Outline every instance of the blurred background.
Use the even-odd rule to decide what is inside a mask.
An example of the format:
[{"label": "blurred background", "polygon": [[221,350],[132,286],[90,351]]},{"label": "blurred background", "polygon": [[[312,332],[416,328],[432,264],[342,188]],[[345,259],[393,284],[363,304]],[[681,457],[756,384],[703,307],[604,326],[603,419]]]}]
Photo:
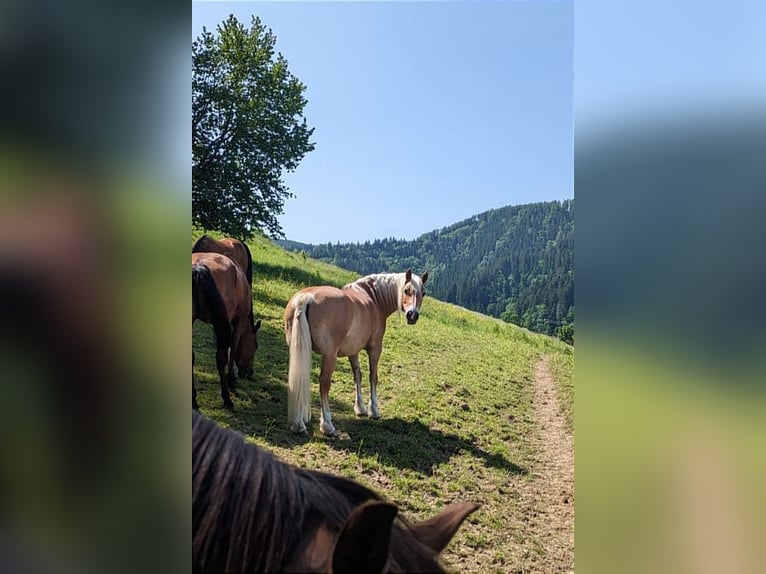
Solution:
[{"label": "blurred background", "polygon": [[0,20],[0,75],[3,79],[0,110],[0,467],[0,572],[120,572],[188,570],[190,509],[189,346],[188,232],[190,217],[190,106],[188,29],[191,21],[188,4],[172,3],[31,0],[4,3]]},{"label": "blurred background", "polygon": [[764,71],[766,7],[761,2],[675,2],[609,3],[584,0],[575,5],[575,194],[578,202],[575,275],[579,325],[576,367],[576,564],[580,572],[759,572],[764,564],[766,449],[763,286],[766,269],[761,251],[766,200],[766,75]]},{"label": "blurred background", "polygon": [[[576,369],[576,564],[580,572],[757,572],[764,562],[766,452],[763,234],[766,144],[765,4],[756,1],[614,3],[579,0],[575,7],[575,193],[578,201],[576,267],[579,330]],[[189,426],[188,236],[190,217],[189,6],[177,4],[30,1],[5,3],[0,31],[0,69],[3,79],[0,110],[0,569],[4,571],[115,571],[188,570]]]}]

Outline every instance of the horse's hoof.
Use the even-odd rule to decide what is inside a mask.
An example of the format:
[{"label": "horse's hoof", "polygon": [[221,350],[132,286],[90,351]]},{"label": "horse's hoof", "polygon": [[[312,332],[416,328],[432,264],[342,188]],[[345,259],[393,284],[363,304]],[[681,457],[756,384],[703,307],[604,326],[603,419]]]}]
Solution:
[{"label": "horse's hoof", "polygon": [[355,415],[359,417],[365,416],[369,415],[367,409],[363,407],[359,407],[358,405],[354,405],[354,409]]},{"label": "horse's hoof", "polygon": [[232,412],[234,411],[234,406],[232,402],[230,401],[224,401],[224,408],[229,411]]},{"label": "horse's hoof", "polygon": [[301,434],[306,435],[307,433],[307,429],[304,423],[299,425],[295,423],[291,423],[290,428],[291,431],[296,434]]},{"label": "horse's hoof", "polygon": [[338,434],[334,426],[330,423],[321,422],[320,426],[320,430],[324,435],[332,437],[337,438]]}]

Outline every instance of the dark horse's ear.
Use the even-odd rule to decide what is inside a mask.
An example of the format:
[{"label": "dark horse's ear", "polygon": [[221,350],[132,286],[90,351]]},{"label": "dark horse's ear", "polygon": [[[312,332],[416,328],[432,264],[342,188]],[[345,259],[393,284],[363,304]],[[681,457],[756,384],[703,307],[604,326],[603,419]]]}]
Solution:
[{"label": "dark horse's ear", "polygon": [[255,323],[254,328],[254,332],[256,332],[260,329],[261,325],[261,321],[260,319]]},{"label": "dark horse's ear", "polygon": [[405,273],[405,283],[406,283],[410,282],[412,274],[412,270],[410,269],[408,269]]},{"label": "dark horse's ear", "polygon": [[412,527],[412,533],[421,542],[432,549],[438,554],[445,548],[466,518],[481,506],[479,504],[463,502],[452,504],[430,519],[420,522]]},{"label": "dark horse's ear", "polygon": [[388,563],[391,533],[393,522],[398,511],[397,507],[389,503],[378,501],[367,501],[359,506],[350,514],[337,538],[333,552],[332,563],[332,574],[339,574],[363,572],[376,573],[383,573]]},{"label": "dark horse's ear", "polygon": [[421,277],[421,281],[424,285],[427,281],[429,275],[427,270],[426,273],[425,271]]}]

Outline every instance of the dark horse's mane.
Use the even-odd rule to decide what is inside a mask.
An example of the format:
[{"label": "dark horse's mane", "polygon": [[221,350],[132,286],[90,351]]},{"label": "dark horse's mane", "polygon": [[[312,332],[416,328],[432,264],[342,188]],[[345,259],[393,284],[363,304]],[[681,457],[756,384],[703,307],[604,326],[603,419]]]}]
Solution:
[{"label": "dark horse's mane", "polygon": [[[246,243],[242,241],[239,241],[244,248],[247,256],[247,264],[245,272],[246,277],[249,284],[252,285],[253,275],[253,268],[252,255],[250,250]],[[209,241],[216,241],[214,238],[206,234],[204,234],[192,245],[192,253],[201,251],[205,251],[204,244]]]},{"label": "dark horse's mane", "polygon": [[[241,435],[219,427],[212,421],[193,411],[192,485],[193,489],[193,571],[219,571],[256,572],[281,571],[302,552],[320,525],[338,533],[353,509],[368,500],[380,500],[380,496],[356,482],[326,473],[292,467],[255,445],[245,443]],[[412,537],[405,522],[394,525],[391,542],[390,571],[420,571],[443,572],[434,553]]]}]

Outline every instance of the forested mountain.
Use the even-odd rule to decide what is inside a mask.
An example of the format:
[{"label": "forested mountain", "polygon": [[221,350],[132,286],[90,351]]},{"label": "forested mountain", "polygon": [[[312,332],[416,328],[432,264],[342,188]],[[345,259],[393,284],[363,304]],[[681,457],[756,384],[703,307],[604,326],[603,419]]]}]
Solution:
[{"label": "forested mountain", "polygon": [[363,274],[411,269],[418,273],[429,270],[428,292],[439,299],[460,305],[542,333],[559,335],[566,340],[573,341],[574,305],[573,264],[574,260],[574,200],[566,200],[505,207],[485,212],[445,228],[427,233],[412,241],[389,238],[365,243],[308,245],[289,241],[279,241],[282,246]]}]

